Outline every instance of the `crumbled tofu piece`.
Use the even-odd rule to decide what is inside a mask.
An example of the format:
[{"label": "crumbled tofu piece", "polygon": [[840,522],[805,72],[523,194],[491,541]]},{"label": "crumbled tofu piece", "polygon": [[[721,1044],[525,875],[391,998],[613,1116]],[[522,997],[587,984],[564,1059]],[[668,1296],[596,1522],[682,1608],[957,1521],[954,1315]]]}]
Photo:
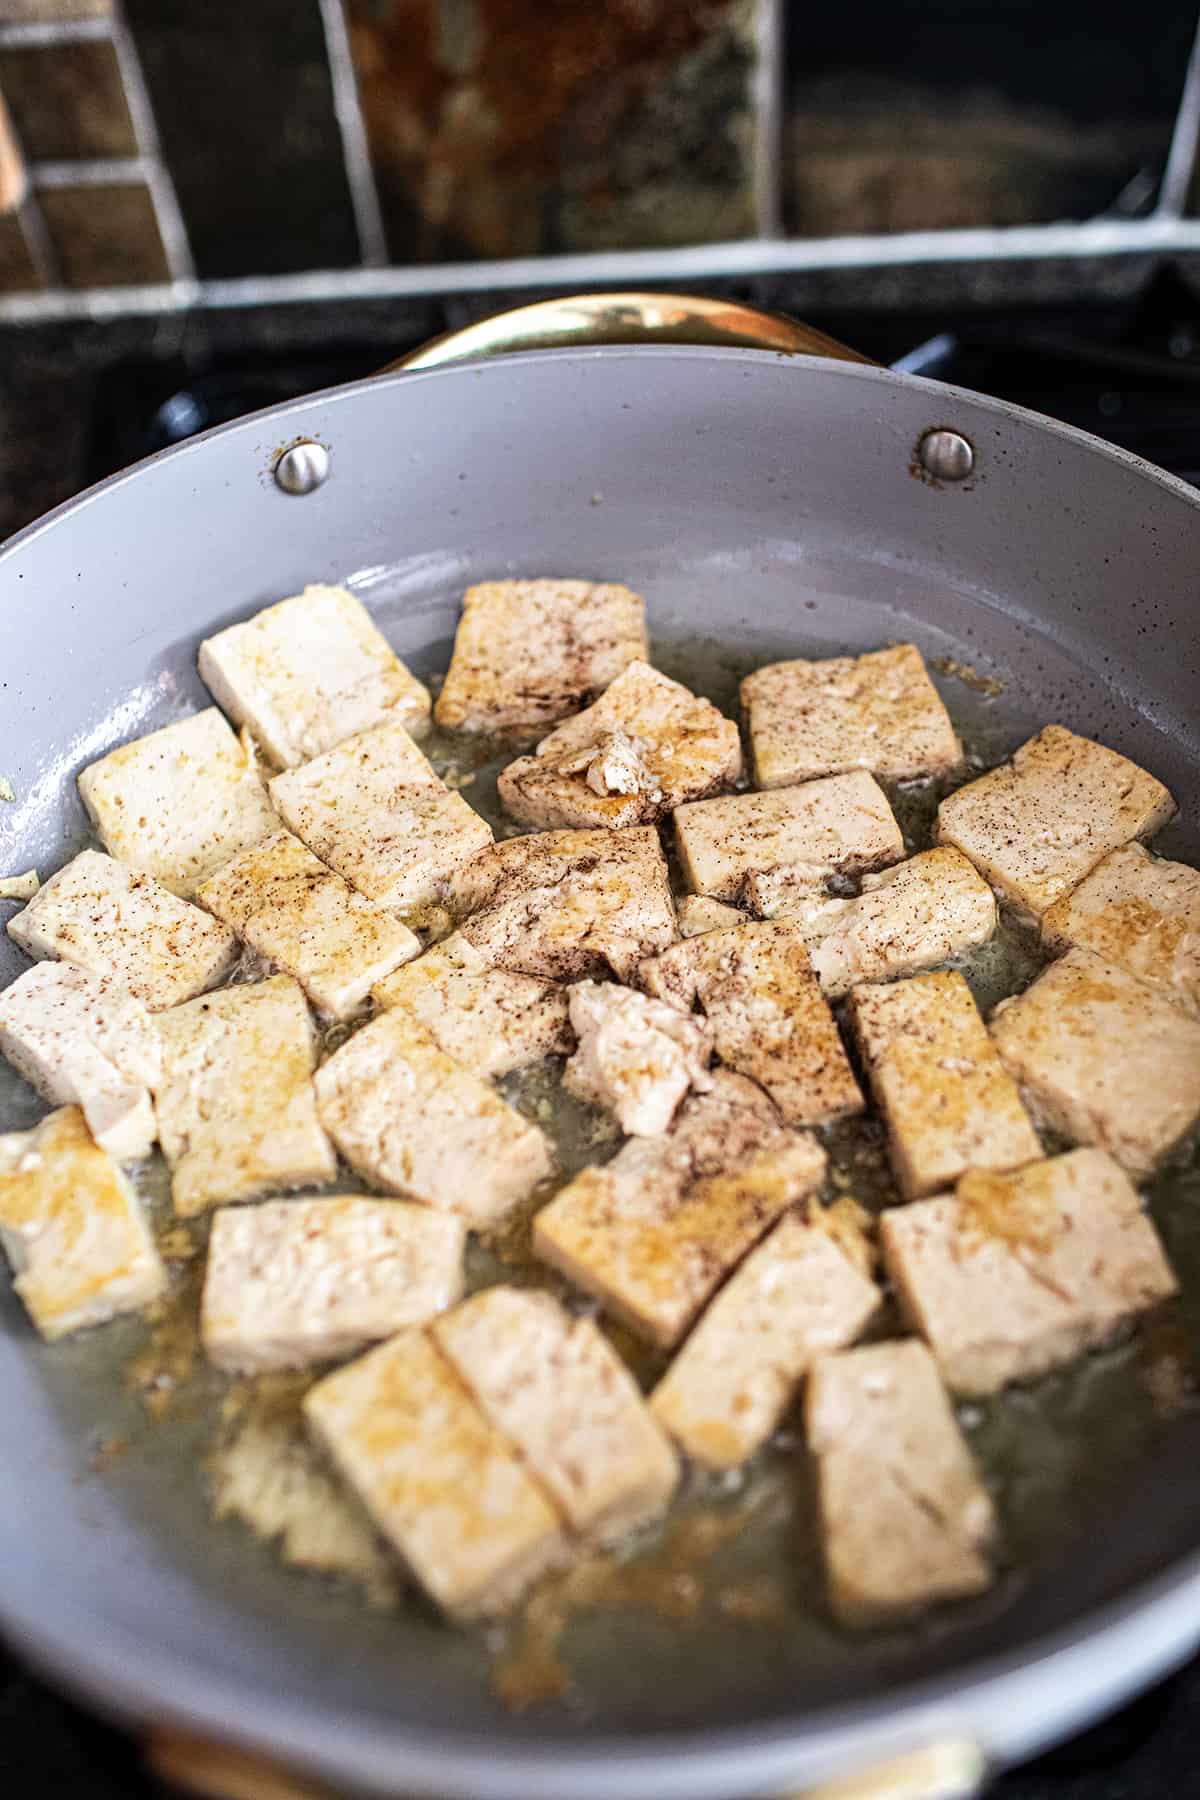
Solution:
[{"label": "crumbled tofu piece", "polygon": [[8,934],[30,957],[58,959],[120,982],[152,1011],[164,1010],[207,990],[227,974],[238,952],[236,933],[163,886],[153,875],[134,870],[104,853],[86,849],[47,881],[25,909],[8,922]]},{"label": "crumbled tofu piece", "polygon": [[321,1121],[352,1168],[383,1190],[465,1218],[475,1227],[492,1223],[526,1197],[551,1168],[550,1147],[544,1135],[505,1102],[487,1081],[446,1054],[418,1021],[403,1008],[392,1009],[353,1035],[318,1071],[316,1085]]},{"label": "crumbled tofu piece", "polygon": [[677,901],[676,911],[679,934],[684,940],[710,931],[732,928],[745,922],[746,915],[738,908],[702,895],[687,895]]},{"label": "crumbled tofu piece", "polygon": [[944,773],[961,763],[962,751],[948,714],[930,678],[920,652],[909,643],[855,657],[789,661],[763,667],[743,680],[741,688],[758,786],[770,789],[863,768],[886,780],[900,781]]},{"label": "crumbled tofu piece", "polygon": [[664,1137],[631,1139],[607,1165],[585,1168],[534,1220],[534,1253],[564,1274],[638,1334],[663,1347],[675,1345],[724,1276],[786,1208],[816,1190],[824,1179],[825,1154],[813,1139],[781,1130],[775,1110],[761,1090],[737,1075],[717,1071],[710,1092],[691,1096],[682,1106],[672,1131]]},{"label": "crumbled tofu piece", "polygon": [[201,642],[198,671],[217,701],[238,724],[248,728],[276,768],[293,768],[326,752],[350,736],[393,718],[415,736],[429,728],[431,704],[429,692],[396,656],[360,601],[341,586],[309,585],[300,595],[286,599]]},{"label": "crumbled tofu piece", "polygon": [[441,881],[492,841],[492,830],[459,793],[447,790],[402,725],[390,721],[348,739],[302,767],[275,777],[270,784],[271,797],[288,828],[317,856],[373,902],[395,910],[418,908],[437,900]]},{"label": "crumbled tofu piece", "polygon": [[815,1356],[853,1343],[877,1312],[882,1298],[874,1283],[863,1276],[828,1233],[814,1226],[800,1213],[788,1213],[746,1259],[709,1306],[652,1395],[651,1405],[659,1420],[694,1461],[713,1470],[731,1470],[752,1456],[774,1432]]},{"label": "crumbled tofu piece", "polygon": [[236,1373],[276,1370],[344,1357],[410,1326],[423,1325],[461,1298],[466,1229],[460,1218],[394,1200],[340,1195],[307,1200],[294,1199],[221,1209],[213,1219],[201,1311],[201,1335],[207,1355],[217,1366]]},{"label": "crumbled tofu piece", "polygon": [[184,1218],[226,1202],[253,1199],[272,1190],[323,1182],[333,1177],[337,1161],[318,1120],[312,1077],[317,1052],[311,1018],[301,988],[282,974],[252,985],[237,985],[187,1002],[157,1018],[163,1046],[165,1076],[155,1098],[159,1136],[171,1173],[175,1212]]},{"label": "crumbled tofu piece", "polygon": [[51,1104],[79,1104],[95,1141],[118,1160],[135,1160],[148,1155],[156,1135],[151,1093],[162,1076],[162,1053],[155,1025],[144,1005],[118,983],[67,964],[42,963],[26,971],[0,995],[0,1052]]},{"label": "crumbled tofu piece", "polygon": [[773,923],[749,922],[729,930],[709,932],[679,944],[640,965],[639,980],[652,994],[688,1007],[697,999],[711,1027],[717,1056],[728,1066],[760,1083],[773,1098],[787,1124],[816,1124],[861,1111],[863,1099],[832,1014],[812,968],[801,929],[787,920]]},{"label": "crumbled tofu piece", "polygon": [[498,1614],[509,1608],[538,1576],[567,1560],[567,1538],[555,1509],[503,1436],[492,1426],[427,1332],[407,1331],[318,1383],[307,1395],[303,1408],[310,1428],[382,1532],[429,1595],[451,1617],[465,1619]]},{"label": "crumbled tofu piece", "polygon": [[496,968],[458,931],[405,967],[374,986],[372,995],[381,1009],[402,1008],[421,1023],[444,1052],[480,1076],[497,1077],[551,1054],[567,1054],[575,1043],[569,1020],[567,989],[557,982]]},{"label": "crumbled tofu piece", "polygon": [[963,976],[954,970],[919,975],[890,985],[865,985],[852,990],[849,1015],[871,1086],[886,1123],[890,1156],[897,1183],[906,1200],[938,1191],[972,1168],[1008,1170],[1039,1159],[1041,1144],[1015,1084],[1001,1062]]},{"label": "crumbled tofu piece", "polygon": [[544,578],[485,582],[467,589],[448,673],[435,707],[435,718],[442,728],[482,733],[535,731],[587,706],[634,660],[648,657],[644,602],[626,586]]},{"label": "crumbled tofu piece", "polygon": [[571,1532],[593,1544],[610,1542],[663,1512],[680,1474],[676,1456],[620,1357],[590,1319],[573,1317],[556,1299],[545,1293],[497,1285],[477,1294],[436,1322],[431,1333],[494,1427],[510,1441],[562,1513]]},{"label": "crumbled tofu piece", "polygon": [[817,885],[832,873],[848,874],[896,862],[905,854],[902,833],[882,790],[869,773],[857,771],[781,791],[724,796],[683,806],[673,816],[686,881],[693,892],[739,903],[747,877],[782,869],[792,877]]},{"label": "crumbled tofu piece", "polygon": [[1051,724],[1015,752],[1011,763],[1000,766],[947,797],[938,808],[936,840],[960,849],[990,882],[1004,905],[1023,921],[1037,923],[1051,905],[1068,893],[1111,851],[1137,838],[1148,838],[1175,814],[1175,802],[1167,789],[1146,772],[1111,749]]},{"label": "crumbled tofu piece", "polygon": [[189,900],[207,875],[254,842],[278,828],[278,820],[253,764],[227,722],[215,706],[122,746],[85,768],[77,778],[80,795],[106,848],[119,861],[151,875],[176,894]]},{"label": "crumbled tofu piece", "polygon": [[1125,970],[1200,1017],[1200,869],[1154,857],[1136,842],[1112,851],[1074,891],[1054,903],[1042,918],[1042,943],[1054,955],[1078,944]]},{"label": "crumbled tofu piece", "polygon": [[1004,1066],[1021,1086],[1038,1119],[1073,1142],[1100,1145],[1134,1176],[1148,1176],[1190,1133],[1200,1119],[1200,1022],[1144,986],[1138,979],[1078,947],[1047,968],[1023,994],[1001,1004],[992,1018],[992,1033]]},{"label": "crumbled tofu piece", "polygon": [[650,822],[681,804],[720,790],[740,776],[742,763],[739,729],[710,703],[639,659],[620,673],[595,704],[560,725],[539,743],[536,753],[519,758],[502,771],[498,783],[499,798],[512,817],[539,827],[627,826]]},{"label": "crumbled tofu piece", "polygon": [[18,875],[0,878],[0,901],[11,901],[24,902],[31,901],[37,894],[41,885],[36,869],[31,869]]},{"label": "crumbled tofu piece", "polygon": [[806,1402],[807,1434],[817,1466],[819,1522],[832,1611],[848,1627],[885,1626],[931,1604],[974,1596],[988,1589],[993,1579],[989,1553],[995,1532],[994,1510],[958,1426],[929,1351],[916,1339],[869,1345],[818,1358],[809,1375]]},{"label": "crumbled tofu piece", "polygon": [[655,1136],[667,1131],[678,1106],[691,1087],[704,1092],[711,1083],[706,1069],[712,1054],[712,1031],[705,1022],[685,1016],[675,1007],[620,986],[587,981],[569,989],[571,1025],[578,1038],[578,1049],[564,1071],[564,1086],[577,1097],[610,1111],[626,1135]]},{"label": "crumbled tofu piece", "polygon": [[95,1144],[79,1108],[69,1107],[49,1114],[31,1131],[0,1136],[0,1241],[15,1274],[15,1288],[39,1333],[50,1341],[149,1304],[165,1290],[165,1273],[132,1187],[109,1155]]},{"label": "crumbled tofu piece", "polygon": [[1071,1362],[1084,1351],[1108,1340],[1122,1325],[1174,1293],[1177,1286],[1156,1233],[1125,1173],[1103,1150],[1082,1149],[1006,1174],[974,1172],[961,1179],[955,1192],[884,1212],[880,1229],[885,1266],[915,1327],[929,1342],[948,1386],[962,1395],[981,1396]]},{"label": "crumbled tofu piece", "polygon": [[247,850],[208,879],[197,894],[201,904],[230,927],[258,954],[299,982],[319,1010],[338,1019],[351,1018],[363,1008],[374,984],[420,953],[420,940],[411,930],[351,888],[290,833],[282,831]]},{"label": "crumbled tofu piece", "polygon": [[625,981],[641,959],[675,941],[676,923],[667,865],[654,827],[636,827],[623,830],[559,831],[512,839],[495,845],[478,856],[448,885],[456,913],[467,913],[461,932],[494,965],[537,976],[571,980],[612,972]]}]

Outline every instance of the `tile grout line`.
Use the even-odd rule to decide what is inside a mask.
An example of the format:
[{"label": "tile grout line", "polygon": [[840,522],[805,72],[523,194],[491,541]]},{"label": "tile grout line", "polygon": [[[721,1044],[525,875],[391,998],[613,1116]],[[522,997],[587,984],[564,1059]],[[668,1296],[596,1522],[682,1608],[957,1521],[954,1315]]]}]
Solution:
[{"label": "tile grout line", "polygon": [[362,264],[367,267],[382,267],[389,261],[385,231],[365,127],[343,0],[319,0],[336,117],[340,132],[344,164],[355,220]]}]

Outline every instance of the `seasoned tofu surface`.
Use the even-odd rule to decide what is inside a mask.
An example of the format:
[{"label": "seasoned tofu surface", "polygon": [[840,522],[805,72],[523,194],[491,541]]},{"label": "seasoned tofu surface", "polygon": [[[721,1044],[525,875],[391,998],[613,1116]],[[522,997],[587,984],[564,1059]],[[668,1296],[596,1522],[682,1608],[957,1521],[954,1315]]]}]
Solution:
[{"label": "seasoned tofu surface", "polygon": [[461,932],[456,932],[406,966],[373,986],[373,997],[380,1009],[401,1008],[421,1023],[444,1052],[480,1076],[497,1077],[553,1054],[567,1054],[576,1042],[570,1025],[567,990],[561,983],[493,967]]},{"label": "seasoned tofu surface", "polygon": [[217,708],[208,709],[118,748],[85,768],[78,777],[79,793],[106,849],[120,862],[151,875],[178,896],[191,899],[206,876],[242,850],[278,828],[278,820],[251,758]]},{"label": "seasoned tofu surface", "polygon": [[484,582],[467,589],[449,670],[435,707],[436,722],[445,729],[492,734],[533,732],[564,718],[595,700],[631,662],[648,657],[644,601],[625,586],[571,579],[541,578]]},{"label": "seasoned tofu surface", "polygon": [[1054,955],[1078,944],[1128,972],[1195,1015],[1200,1017],[1200,870],[1154,856],[1136,842],[1111,852],[1077,888],[1049,908],[1042,920],[1042,943]]},{"label": "seasoned tofu surface", "polygon": [[1083,1148],[1006,1174],[977,1171],[962,1178],[954,1193],[885,1212],[880,1225],[884,1264],[911,1321],[929,1343],[948,1386],[960,1395],[985,1396],[1013,1381],[1028,1380],[1069,1362],[1175,1292],[1177,1285],[1156,1232],[1127,1176],[1105,1151]]},{"label": "seasoned tofu surface", "polygon": [[1041,1121],[1073,1142],[1101,1146],[1135,1177],[1147,1177],[1186,1139],[1200,1120],[1200,1022],[1132,976],[1080,947],[1050,965],[1022,995],[1002,1003],[993,1016],[991,1030],[999,1055]]},{"label": "seasoned tofu surface", "polygon": [[686,939],[714,930],[730,928],[745,922],[746,914],[738,908],[702,895],[687,895],[677,900],[676,910],[679,935]]},{"label": "seasoned tofu surface", "polygon": [[1148,838],[1175,815],[1175,803],[1169,791],[1151,775],[1111,749],[1051,724],[1014,752],[1012,760],[951,794],[938,806],[937,841],[963,851],[995,889],[1002,903],[1019,919],[1033,924],[1084,879],[1109,852],[1136,839]]},{"label": "seasoned tofu surface", "polygon": [[1014,1082],[996,1052],[964,977],[954,970],[920,975],[888,986],[865,985],[852,991],[848,1013],[875,1098],[884,1116],[893,1170],[902,1193],[908,1199],[937,1191],[971,1169],[1011,1169],[1041,1156],[1041,1144]]},{"label": "seasoned tofu surface", "polygon": [[962,761],[962,751],[948,714],[928,674],[921,654],[912,644],[901,644],[853,658],[785,661],[759,669],[741,683],[741,702],[747,718],[756,779],[760,788],[771,789],[862,768],[885,780],[901,781],[949,772]]},{"label": "seasoned tofu surface", "polygon": [[560,725],[539,743],[536,753],[516,759],[500,774],[498,786],[500,801],[514,818],[537,827],[629,826],[652,821],[682,804],[730,786],[742,772],[739,728],[708,701],[691,693],[687,688],[638,659],[620,673],[596,703]]},{"label": "seasoned tofu surface", "polygon": [[247,727],[274,767],[291,769],[322,754],[346,738],[392,718],[416,736],[429,728],[431,703],[428,691],[396,656],[360,601],[343,587],[310,585],[299,595],[281,601],[201,642],[198,660],[200,674],[220,706],[236,723]]},{"label": "seasoned tofu surface", "polygon": [[570,1022],[579,1046],[564,1072],[566,1090],[612,1113],[626,1135],[655,1136],[667,1131],[678,1105],[691,1088],[704,1092],[710,1084],[708,1065],[713,1049],[711,1028],[702,1020],[686,1017],[675,1007],[612,983],[582,982],[569,988]]}]

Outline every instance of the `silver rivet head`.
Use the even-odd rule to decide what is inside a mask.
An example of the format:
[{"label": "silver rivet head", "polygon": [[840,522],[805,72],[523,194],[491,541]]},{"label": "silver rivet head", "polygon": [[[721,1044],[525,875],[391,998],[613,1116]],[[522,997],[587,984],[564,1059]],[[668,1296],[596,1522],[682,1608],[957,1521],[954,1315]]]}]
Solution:
[{"label": "silver rivet head", "polygon": [[917,454],[922,469],[935,480],[953,483],[964,481],[972,472],[974,463],[974,449],[969,440],[958,432],[943,427],[926,431],[920,440]]},{"label": "silver rivet head", "polygon": [[313,492],[326,481],[330,468],[330,455],[328,449],[318,442],[305,440],[293,445],[281,453],[274,466],[274,479],[279,488],[288,495],[301,496]]}]

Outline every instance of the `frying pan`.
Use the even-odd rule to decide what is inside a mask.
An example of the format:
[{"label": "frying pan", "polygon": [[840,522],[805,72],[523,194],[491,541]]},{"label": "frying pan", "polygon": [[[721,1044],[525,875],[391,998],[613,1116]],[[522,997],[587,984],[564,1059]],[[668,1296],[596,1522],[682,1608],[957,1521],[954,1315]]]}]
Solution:
[{"label": "frying pan", "polygon": [[[746,659],[868,648],[901,636],[1002,678],[999,701],[961,693],[1000,751],[1052,718],[1107,741],[1168,781],[1182,804],[1170,849],[1200,862],[1195,822],[1200,764],[1200,498],[1177,480],[1096,440],[1000,402],[877,368],[787,323],[724,305],[653,295],[559,302],[432,348],[423,366],[316,395],[211,432],[103,483],[16,537],[0,554],[0,766],[17,798],[0,809],[0,869],[54,868],[85,833],[71,778],[84,762],[204,701],[194,668],[199,637],[313,581],[348,580],[419,671],[445,667],[461,591],[481,577],[563,572],[624,580],[647,595],[658,641],[716,640]],[[645,1623],[615,1623],[588,1676],[588,1710],[509,1716],[488,1696],[478,1646],[419,1614],[384,1620],[337,1603],[205,1523],[194,1468],[172,1460],[88,1476],[103,1333],[52,1349],[37,1346],[4,1283],[0,1314],[0,1623],[13,1644],[113,1716],[256,1749],[356,1789],[520,1800],[773,1795],[887,1764],[893,1791],[966,1792],[984,1766],[1022,1758],[1098,1715],[1190,1654],[1200,1640],[1200,1421],[1183,1415],[1098,1502],[1067,1544],[946,1626],[814,1655],[788,1633],[752,1635],[726,1624],[670,1636]],[[31,1122],[28,1095],[0,1089],[0,1129]],[[12,979],[19,961],[3,949],[0,980]]]}]

